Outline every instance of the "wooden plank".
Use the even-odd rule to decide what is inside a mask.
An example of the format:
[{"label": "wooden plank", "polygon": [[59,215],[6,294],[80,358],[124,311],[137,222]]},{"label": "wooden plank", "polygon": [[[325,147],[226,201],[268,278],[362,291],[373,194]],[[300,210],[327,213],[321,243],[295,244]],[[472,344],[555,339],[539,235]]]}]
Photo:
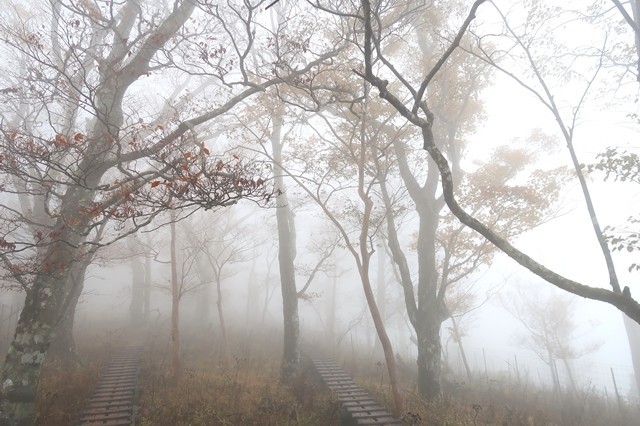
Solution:
[{"label": "wooden plank", "polygon": [[403,423],[394,418],[390,416],[389,417],[376,419],[360,419],[356,420],[356,425],[372,425],[395,426],[402,426]]},{"label": "wooden plank", "polygon": [[360,418],[369,418],[373,419],[384,418],[388,417],[389,413],[384,409],[378,409],[380,410],[372,411],[353,411],[349,410],[350,413],[352,417],[357,419]]},{"label": "wooden plank", "polygon": [[98,398],[107,396],[122,397],[133,396],[135,392],[134,390],[107,389],[100,389],[96,391],[95,391],[93,395],[93,397],[98,397]]},{"label": "wooden plank", "polygon": [[109,420],[114,420],[131,421],[131,416],[132,418],[133,412],[131,411],[125,411],[127,412],[116,413],[108,412],[110,413],[93,414],[89,414],[81,416],[81,422],[101,422]]},{"label": "wooden plank", "polygon": [[89,400],[89,403],[93,404],[96,403],[108,402],[119,403],[123,403],[128,402],[132,399],[130,395],[124,396],[97,396],[93,395]]},{"label": "wooden plank", "polygon": [[343,400],[342,405],[346,407],[365,407],[371,405],[378,405],[378,403],[374,400],[370,398],[368,399],[359,399],[351,401],[344,401]]},{"label": "wooden plank", "polygon": [[386,411],[384,408],[377,404],[366,404],[368,405],[344,407],[346,408],[345,409],[351,413],[365,412],[376,412],[381,410],[385,410],[386,413]]},{"label": "wooden plank", "polygon": [[99,382],[99,385],[95,388],[98,389],[105,389],[109,388],[113,389],[134,388],[136,387],[136,380],[130,380],[126,381],[106,382]]},{"label": "wooden plank", "polygon": [[106,402],[100,402],[89,404],[85,408],[86,411],[96,412],[113,410],[117,411],[131,408],[131,402],[125,403],[113,403],[108,401]]}]

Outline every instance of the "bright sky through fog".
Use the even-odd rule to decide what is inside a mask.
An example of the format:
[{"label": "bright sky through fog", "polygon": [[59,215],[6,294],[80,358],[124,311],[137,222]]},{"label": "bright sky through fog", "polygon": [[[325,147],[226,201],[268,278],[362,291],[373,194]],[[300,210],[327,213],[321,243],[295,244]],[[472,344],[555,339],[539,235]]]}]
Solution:
[{"label": "bright sky through fog", "polygon": [[[592,228],[577,179],[565,187],[562,200],[566,214],[514,241],[515,245],[544,265],[569,278],[594,286],[607,286],[608,278],[606,267]],[[537,127],[558,137],[559,147],[553,158],[553,163],[560,162],[571,167],[570,157],[551,112],[541,106],[540,102],[506,77],[496,74],[495,83],[484,95],[487,118],[468,145],[467,162],[486,157],[487,149],[502,144],[508,144],[513,138],[525,138],[531,130]],[[606,110],[586,111],[576,130],[575,146],[579,160],[584,163],[592,162],[597,154],[609,146],[638,148],[637,130],[626,116],[638,107],[632,104]],[[620,313],[614,308],[601,303],[584,301],[579,312],[582,322],[595,321],[594,338],[602,340],[603,345],[598,352],[584,358],[605,365],[618,365],[631,366],[627,341]],[[601,181],[602,176],[595,174],[588,183],[601,225],[623,225],[626,219],[640,210],[640,189],[636,185]],[[505,327],[505,320],[509,323],[509,314],[495,313],[495,308],[486,308],[480,313],[474,329],[484,339],[482,345],[501,347],[513,352],[514,345],[511,336],[516,327]],[[509,291],[509,285],[517,285],[518,281],[541,283],[539,279],[502,254],[497,260],[488,280],[493,276],[495,285],[509,276],[505,291]],[[640,296],[640,273],[628,273],[627,266],[634,261],[628,253],[614,252],[614,259],[622,285],[629,285],[635,295]],[[470,335],[471,345],[482,343],[473,340],[473,331]],[[503,332],[491,333],[487,331],[497,329]],[[546,287],[552,284],[542,283]]]}]

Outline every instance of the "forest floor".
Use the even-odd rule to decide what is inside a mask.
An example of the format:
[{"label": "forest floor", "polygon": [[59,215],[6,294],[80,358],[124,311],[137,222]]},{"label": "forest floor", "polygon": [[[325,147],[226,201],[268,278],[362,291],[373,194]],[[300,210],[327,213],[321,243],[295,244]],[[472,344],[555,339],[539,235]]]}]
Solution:
[{"label": "forest floor", "polygon": [[[158,330],[144,334],[144,351],[139,379],[142,391],[139,400],[141,425],[340,425],[339,405],[333,396],[307,372],[293,384],[286,386],[279,383],[280,339],[277,332],[257,332],[232,337],[226,350],[215,344],[213,338],[195,335],[184,335],[182,369],[177,378],[171,374],[171,353],[168,332]],[[640,415],[638,406],[608,404],[604,398],[587,390],[570,395],[537,389],[504,377],[466,381],[445,381],[441,398],[427,403],[418,398],[410,367],[400,371],[406,404],[402,419],[408,425],[621,425],[635,424]],[[77,337],[80,364],[75,370],[59,363],[49,361],[43,374],[39,395],[37,426],[73,425],[99,379],[102,368],[119,346],[121,332],[84,334]],[[356,381],[381,403],[391,408],[391,397],[383,365],[373,360],[373,355],[361,356],[352,350],[349,354],[334,353],[334,357]]]}]

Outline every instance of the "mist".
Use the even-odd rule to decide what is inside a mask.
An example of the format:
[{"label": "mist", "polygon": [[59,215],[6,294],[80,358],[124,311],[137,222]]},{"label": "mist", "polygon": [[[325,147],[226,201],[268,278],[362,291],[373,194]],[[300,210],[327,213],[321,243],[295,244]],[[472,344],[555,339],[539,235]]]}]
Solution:
[{"label": "mist", "polygon": [[640,162],[638,157],[639,19],[637,4],[525,2],[326,2],[181,0],[174,2],[54,1],[35,5],[19,0],[7,0],[0,22],[0,132],[0,360],[0,425],[105,424],[321,424],[499,424],[628,425],[640,414],[640,307],[637,296]]}]

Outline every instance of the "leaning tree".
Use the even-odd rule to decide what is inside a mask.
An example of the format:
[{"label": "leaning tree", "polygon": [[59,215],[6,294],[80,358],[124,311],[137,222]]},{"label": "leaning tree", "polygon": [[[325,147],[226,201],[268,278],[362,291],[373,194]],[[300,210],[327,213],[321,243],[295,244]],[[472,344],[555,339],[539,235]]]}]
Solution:
[{"label": "leaning tree", "polygon": [[[440,48],[439,60],[422,75],[418,77],[406,74],[394,66],[394,61],[385,45],[387,41],[385,34],[380,33],[381,27],[379,10],[368,0],[362,0],[360,14],[348,17],[363,23],[363,68],[353,70],[376,88],[380,97],[391,104],[404,118],[421,132],[422,146],[434,162],[440,174],[443,197],[450,210],[461,222],[479,233],[518,263],[543,279],[561,289],[579,296],[611,304],[635,321],[640,323],[640,304],[625,291],[621,291],[617,283],[611,283],[611,290],[607,289],[608,284],[601,287],[592,286],[571,279],[551,270],[520,250],[470,213],[459,203],[455,191],[456,187],[451,165],[451,159],[446,156],[434,132],[433,128],[436,117],[430,107],[429,90],[435,77],[458,47],[484,0],[475,1],[463,21],[452,35],[451,39]],[[402,90],[397,90],[390,82],[398,82]]]}]

